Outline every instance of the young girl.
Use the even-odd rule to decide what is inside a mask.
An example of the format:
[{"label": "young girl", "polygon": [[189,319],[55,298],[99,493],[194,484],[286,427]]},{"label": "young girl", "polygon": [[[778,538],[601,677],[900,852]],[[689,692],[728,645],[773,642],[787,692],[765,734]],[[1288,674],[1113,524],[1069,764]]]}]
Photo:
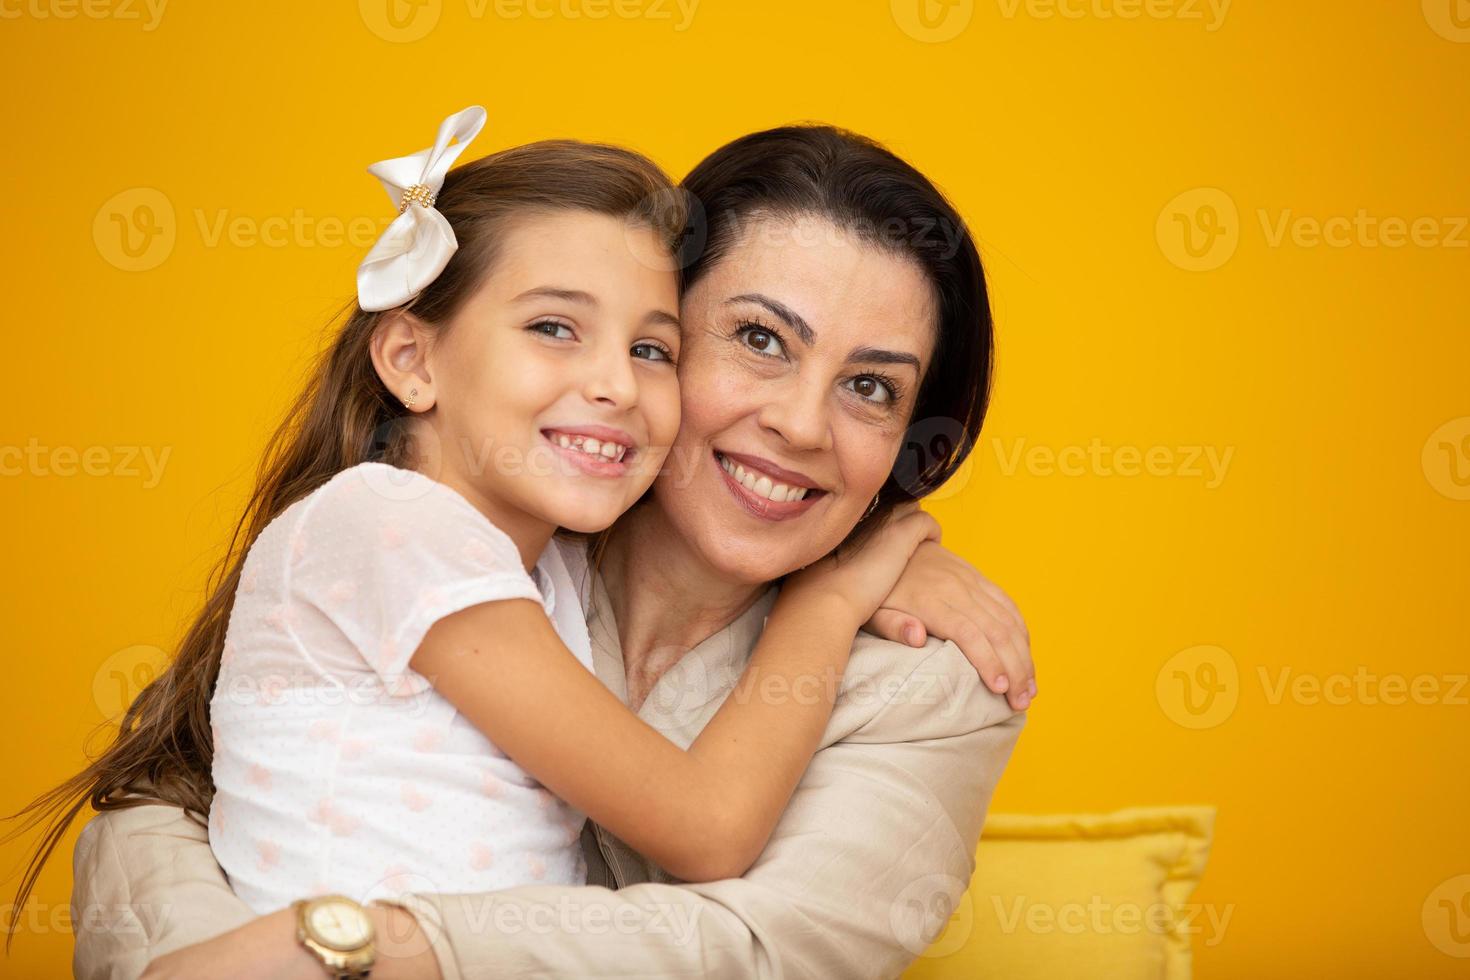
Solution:
[{"label": "young girl", "polygon": [[[270,520],[252,541],[238,574],[210,710],[214,754],[210,841],[237,894],[259,914],[329,891],[366,901],[403,892],[477,892],[531,882],[578,884],[585,878],[579,839],[586,814],[681,879],[739,877],[760,852],[817,745],[855,632],[879,606],[920,541],[937,537],[937,525],[912,506],[841,566],[827,560],[786,580],[740,686],[686,752],[634,715],[594,676],[583,611],[587,594],[553,532],[601,532],[645,493],[679,428],[677,284],[670,249],[683,217],[667,214],[673,188],[653,164],[625,150],[563,142],[527,145],[448,170],[485,121],[477,106],[446,119],[433,149],[373,166],[402,212],[359,269],[359,307],[334,343],[297,435],[270,466],[292,477],[271,485]],[[771,508],[797,513],[818,503],[821,490],[761,482]]]}]

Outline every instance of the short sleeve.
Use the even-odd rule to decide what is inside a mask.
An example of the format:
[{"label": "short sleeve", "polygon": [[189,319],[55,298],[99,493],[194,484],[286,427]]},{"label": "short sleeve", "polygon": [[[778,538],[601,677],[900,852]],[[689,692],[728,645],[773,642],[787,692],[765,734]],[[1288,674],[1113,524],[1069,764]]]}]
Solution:
[{"label": "short sleeve", "polygon": [[489,601],[524,598],[544,603],[542,592],[526,570],[514,542],[456,491],[419,473],[379,463],[364,463],[338,474],[308,499],[290,538],[288,601],[301,607],[291,621],[299,627],[310,617],[320,615],[346,637],[376,674],[401,691],[411,657],[435,622],[460,610]]}]

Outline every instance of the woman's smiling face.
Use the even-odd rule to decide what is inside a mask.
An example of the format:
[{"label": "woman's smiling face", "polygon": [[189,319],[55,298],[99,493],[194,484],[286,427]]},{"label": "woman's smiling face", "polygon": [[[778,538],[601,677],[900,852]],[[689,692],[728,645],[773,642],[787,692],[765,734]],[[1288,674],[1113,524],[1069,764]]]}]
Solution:
[{"label": "woman's smiling face", "polygon": [[713,566],[734,579],[758,583],[776,579],[827,554],[850,533],[890,474],[936,341],[936,310],[932,287],[916,263],[866,243],[821,217],[751,219],[721,258],[684,295],[681,306],[684,335],[679,370],[682,417],[677,439],[654,489],[659,508],[683,538]]}]

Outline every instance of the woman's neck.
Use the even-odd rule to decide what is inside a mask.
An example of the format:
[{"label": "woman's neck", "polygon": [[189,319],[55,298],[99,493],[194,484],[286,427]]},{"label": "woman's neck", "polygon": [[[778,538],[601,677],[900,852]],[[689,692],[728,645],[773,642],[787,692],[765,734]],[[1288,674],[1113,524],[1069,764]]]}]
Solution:
[{"label": "woman's neck", "polygon": [[734,621],[766,591],[766,585],[732,580],[701,559],[666,520],[657,504],[649,502],[624,515],[609,538],[600,570],[617,625],[631,705],[636,710],[661,675],[687,652]]}]

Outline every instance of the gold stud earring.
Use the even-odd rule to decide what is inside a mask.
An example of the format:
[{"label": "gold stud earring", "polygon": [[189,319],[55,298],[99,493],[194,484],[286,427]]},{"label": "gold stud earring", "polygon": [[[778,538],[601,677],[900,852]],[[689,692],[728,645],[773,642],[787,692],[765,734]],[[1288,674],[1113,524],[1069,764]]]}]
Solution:
[{"label": "gold stud earring", "polygon": [[412,388],[408,398],[404,400],[405,407],[410,408],[411,409],[415,403],[418,392],[416,388]]}]

